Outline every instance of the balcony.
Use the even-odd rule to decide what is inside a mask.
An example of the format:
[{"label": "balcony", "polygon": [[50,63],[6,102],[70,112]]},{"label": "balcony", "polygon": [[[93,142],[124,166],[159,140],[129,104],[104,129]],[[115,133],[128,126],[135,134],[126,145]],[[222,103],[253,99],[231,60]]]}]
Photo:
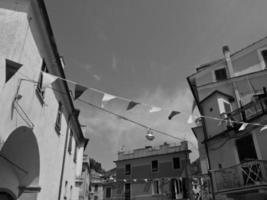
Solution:
[{"label": "balcony", "polygon": [[216,193],[224,193],[239,192],[267,188],[267,161],[253,160],[255,161],[250,161],[227,168],[211,171],[212,176],[214,183],[214,188]]},{"label": "balcony", "polygon": [[249,103],[242,107],[233,111],[234,112],[229,113],[228,116],[231,120],[238,121],[249,122],[267,113],[267,99],[266,94],[259,94],[261,95],[254,96],[253,100]]}]

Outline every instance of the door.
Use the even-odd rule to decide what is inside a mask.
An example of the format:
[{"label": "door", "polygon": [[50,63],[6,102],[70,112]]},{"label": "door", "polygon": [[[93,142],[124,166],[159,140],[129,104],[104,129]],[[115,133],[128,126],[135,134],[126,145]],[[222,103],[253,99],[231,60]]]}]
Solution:
[{"label": "door", "polygon": [[125,200],[130,200],[131,199],[130,196],[131,198],[131,193],[130,188],[131,190],[130,185],[131,187],[130,183],[126,183],[125,186]]},{"label": "door", "polygon": [[241,164],[241,168],[244,184],[244,185],[255,184],[255,182],[260,181],[262,177],[260,163],[254,161],[258,159],[257,156],[254,143],[252,136],[253,135],[249,135],[236,140],[236,145],[239,158]]},{"label": "door", "polygon": [[249,136],[246,136],[236,140],[236,145],[239,158],[240,162],[240,163],[245,162],[251,160],[256,160],[258,159],[257,156],[252,135],[247,135]]}]

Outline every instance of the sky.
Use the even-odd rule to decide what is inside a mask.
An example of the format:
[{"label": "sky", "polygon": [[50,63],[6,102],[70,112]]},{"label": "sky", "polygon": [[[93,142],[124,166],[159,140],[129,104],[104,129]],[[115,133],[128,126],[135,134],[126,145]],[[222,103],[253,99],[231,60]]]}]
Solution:
[{"label": "sky", "polygon": [[[127,102],[116,99],[108,103],[104,108],[133,120],[180,138],[191,141],[194,145],[190,144],[192,148],[191,159],[195,159],[198,155],[195,147],[197,143],[191,130],[194,125],[187,124],[193,99],[185,77],[195,72],[197,66],[222,57],[222,45],[229,45],[230,51],[234,52],[266,36],[267,32],[267,0],[261,0],[161,0],[45,0],[59,51],[66,63],[65,70],[67,78],[90,88],[98,89],[114,95],[151,105],[162,107],[164,111],[151,114],[146,107],[140,105],[126,112]],[[158,145],[164,142],[176,143],[181,141],[155,133],[155,139],[151,142],[145,139],[146,130],[143,128],[80,102],[75,102],[75,106],[81,110],[79,121],[87,126],[87,133],[90,140],[86,151],[89,156],[99,161],[106,170],[113,168],[118,151],[139,148],[149,145]],[[98,106],[101,106],[101,94],[88,90],[79,98]],[[168,120],[168,110],[176,110],[182,112],[171,120]]]}]

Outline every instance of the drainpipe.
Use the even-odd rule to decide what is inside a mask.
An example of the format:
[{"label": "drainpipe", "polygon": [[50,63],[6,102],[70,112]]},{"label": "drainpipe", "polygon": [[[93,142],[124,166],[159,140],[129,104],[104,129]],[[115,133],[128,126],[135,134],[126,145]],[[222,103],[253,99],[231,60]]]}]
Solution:
[{"label": "drainpipe", "polygon": [[[223,54],[225,59],[227,68],[231,79],[232,77],[233,79],[234,75],[233,66],[230,54],[229,46],[223,46],[222,49]],[[233,81],[232,83],[236,99],[236,101],[239,109],[241,106],[240,101],[240,97],[237,87],[236,83]]]},{"label": "drainpipe", "polygon": [[[213,177],[210,171],[211,169],[211,163],[209,151],[207,141],[208,138],[206,125],[205,124],[205,118],[201,118],[202,122],[203,129],[204,135],[204,142],[203,140],[206,156],[207,156],[208,164],[208,175],[210,179],[211,183],[211,186],[212,200],[215,200],[215,195],[214,184]],[[201,115],[204,113],[202,107],[199,103],[199,101],[198,92],[194,88],[198,87],[197,86],[192,84],[190,77],[187,77],[187,81],[189,85],[195,100],[197,106]]]},{"label": "drainpipe", "polygon": [[[70,132],[69,130],[69,126],[67,129],[65,141],[64,148],[63,159],[61,171],[60,177],[59,190],[58,196],[58,200],[60,200],[61,196],[62,187],[64,172],[65,166],[66,154],[67,150],[68,138]],[[70,123],[70,119],[73,115],[74,114],[70,114],[68,118],[68,127]]]}]

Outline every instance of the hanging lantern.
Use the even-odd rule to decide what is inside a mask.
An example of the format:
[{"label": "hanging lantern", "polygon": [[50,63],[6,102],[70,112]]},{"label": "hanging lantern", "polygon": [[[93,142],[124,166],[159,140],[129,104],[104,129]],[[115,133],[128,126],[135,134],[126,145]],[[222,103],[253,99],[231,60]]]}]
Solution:
[{"label": "hanging lantern", "polygon": [[154,140],[155,136],[153,135],[151,130],[149,128],[146,135],[146,139],[150,141]]}]

